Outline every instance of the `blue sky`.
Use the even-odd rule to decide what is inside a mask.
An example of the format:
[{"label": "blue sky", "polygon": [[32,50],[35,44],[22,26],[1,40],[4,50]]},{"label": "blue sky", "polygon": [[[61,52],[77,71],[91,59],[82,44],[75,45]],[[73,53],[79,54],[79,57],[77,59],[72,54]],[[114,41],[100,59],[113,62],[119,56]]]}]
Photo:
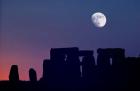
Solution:
[{"label": "blue sky", "polygon": [[[78,47],[81,49],[90,49],[95,51],[96,54],[96,48],[126,48],[126,56],[138,56],[140,52],[140,37],[139,39],[140,33],[140,27],[139,23],[140,19],[140,0],[106,0],[108,1],[102,0],[2,0],[1,7],[1,16],[0,45],[0,50],[1,48],[0,55],[0,67],[1,67],[0,71],[3,75],[0,79],[8,79],[8,73],[3,73],[9,71],[11,64],[18,64],[20,68],[21,79],[28,79],[28,71],[31,66],[36,69],[38,74],[38,78],[40,78],[42,74],[42,67],[43,59],[49,58],[49,52],[50,48],[59,47]],[[101,12],[105,14],[107,18],[107,25],[103,28],[96,28],[91,21],[91,15],[96,12]]]}]

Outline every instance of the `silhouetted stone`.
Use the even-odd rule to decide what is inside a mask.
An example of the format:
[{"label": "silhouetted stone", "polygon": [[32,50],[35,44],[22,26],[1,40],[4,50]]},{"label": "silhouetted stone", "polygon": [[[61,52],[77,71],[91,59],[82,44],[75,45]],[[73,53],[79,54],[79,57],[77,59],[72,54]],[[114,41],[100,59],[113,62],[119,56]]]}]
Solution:
[{"label": "silhouetted stone", "polygon": [[50,82],[50,86],[48,87],[54,88],[58,88],[63,86],[64,84],[65,79],[64,81],[65,77],[65,63],[66,65],[65,58],[65,48],[52,48],[50,52],[50,57],[51,59],[50,60],[52,64],[51,63],[51,67],[50,71],[47,71],[51,73],[49,74],[48,75],[48,81]]},{"label": "silhouetted stone", "polygon": [[82,75],[84,87],[89,88],[94,88],[96,84],[96,71],[95,60],[93,56],[85,56],[84,58],[83,56],[82,65]]},{"label": "silhouetted stone", "polygon": [[19,80],[19,79],[18,66],[16,65],[12,65],[11,68],[9,76],[9,81],[14,82],[20,81]]},{"label": "silhouetted stone", "polygon": [[57,86],[58,82],[58,76],[57,78],[58,74],[56,73],[60,71],[57,71],[57,66],[59,65],[54,64],[56,63],[51,60],[47,59],[46,58],[43,62],[43,76],[40,81],[42,85],[42,89],[51,89],[49,88],[53,89],[51,88],[56,88],[60,85]]},{"label": "silhouetted stone", "polygon": [[79,56],[93,56],[93,51],[89,50],[80,50],[79,52]]},{"label": "silhouetted stone", "polygon": [[138,57],[127,57],[126,60],[127,68],[128,72],[127,70],[128,74],[127,73],[128,78],[128,80],[129,86],[132,88],[130,89],[136,88],[140,90],[140,84],[139,86],[140,80],[140,73],[139,75],[140,69],[140,58]]},{"label": "silhouetted stone", "polygon": [[64,63],[65,60],[66,48],[53,48],[55,49],[52,48],[50,52],[50,59],[54,61],[52,62],[56,62],[55,63],[57,62],[60,63]]},{"label": "silhouetted stone", "polygon": [[53,64],[52,66],[52,61],[48,59],[45,59],[43,62],[43,80],[45,80],[46,82],[47,78],[49,78],[53,75],[51,74],[52,72],[52,68]]},{"label": "silhouetted stone", "polygon": [[79,49],[77,47],[74,47],[70,48],[57,48],[51,49],[51,60],[54,66],[53,67],[54,72],[53,70],[54,75],[58,75],[57,76],[53,78],[56,79],[55,82],[55,83],[59,83],[58,84],[66,87],[66,88],[70,87],[74,87],[77,82],[78,79],[79,81],[80,77],[80,66],[79,53]]},{"label": "silhouetted stone", "polygon": [[125,59],[125,50],[120,48],[112,48],[102,49],[100,47],[97,51],[98,55],[97,59],[97,63],[100,67],[100,65],[103,66],[107,66],[111,65],[110,62],[111,61],[112,61],[112,65],[116,64],[114,65],[121,64]]},{"label": "silhouetted stone", "polygon": [[[101,80],[102,78],[101,83],[105,83],[104,84],[106,83],[106,85],[104,85],[106,88],[107,83],[112,86],[112,85],[117,86],[115,85],[121,86],[120,89],[122,86],[121,85],[125,84],[126,79],[125,77],[127,73],[124,71],[126,70],[123,64],[125,60],[125,50],[120,48],[108,48],[104,49],[98,49],[97,51],[98,55],[97,59],[98,71],[98,78],[99,76],[98,81],[100,78]],[[124,82],[120,81],[123,79]],[[120,83],[121,82],[123,83]],[[113,84],[114,83],[116,84]]]},{"label": "silhouetted stone", "polygon": [[36,71],[35,70],[31,68],[29,71],[29,77],[31,82],[37,82],[37,78]]},{"label": "silhouetted stone", "polygon": [[[37,78],[36,73],[34,69],[30,69],[29,72],[30,81],[19,81],[18,69],[17,65],[12,65],[9,76],[10,83],[9,81],[0,81],[0,91],[11,91],[9,90],[18,91],[59,91],[57,90],[64,91],[140,91],[140,73],[139,75],[140,69],[140,57],[129,57],[125,58],[125,50],[120,48],[115,48],[99,49],[97,50],[98,54],[97,61],[97,65],[95,65],[95,60],[93,55],[93,51],[88,50],[84,50],[80,51],[77,47],[74,47],[70,48],[55,48],[51,49],[50,56],[51,59],[48,59],[44,60],[43,65],[43,75],[41,79],[42,80],[37,81]],[[82,77],[81,75],[80,68],[82,65]],[[79,57],[82,57],[82,61],[79,60]],[[112,65],[111,63],[110,61],[112,61]]]}]

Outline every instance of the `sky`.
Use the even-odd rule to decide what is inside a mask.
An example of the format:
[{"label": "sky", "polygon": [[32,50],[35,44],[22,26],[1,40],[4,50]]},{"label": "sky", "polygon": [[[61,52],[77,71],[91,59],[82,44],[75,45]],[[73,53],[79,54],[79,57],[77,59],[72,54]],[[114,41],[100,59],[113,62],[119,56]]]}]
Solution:
[{"label": "sky", "polygon": [[[51,48],[68,47],[78,47],[83,50],[94,50],[95,52],[99,48],[126,48],[126,56],[138,56],[140,53],[140,27],[139,23],[140,19],[140,0],[0,0],[0,80],[8,80],[9,73],[11,65],[14,64],[18,65],[20,78],[22,80],[29,80],[28,72],[30,68],[34,68],[38,75],[37,75],[39,80],[42,75],[42,69],[43,59],[49,58],[49,52]],[[107,18],[107,22],[106,26],[102,28],[98,28],[94,26],[91,20],[91,15],[96,12],[101,12],[105,14]]]}]

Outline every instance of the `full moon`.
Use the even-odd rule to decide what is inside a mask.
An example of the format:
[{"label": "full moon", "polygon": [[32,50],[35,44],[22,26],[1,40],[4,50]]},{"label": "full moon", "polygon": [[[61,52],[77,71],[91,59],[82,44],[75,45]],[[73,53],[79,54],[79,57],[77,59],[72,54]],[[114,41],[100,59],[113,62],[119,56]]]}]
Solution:
[{"label": "full moon", "polygon": [[93,23],[96,27],[101,28],[105,26],[106,25],[106,21],[107,21],[106,17],[103,13],[99,12],[95,13],[91,16],[91,18]]}]

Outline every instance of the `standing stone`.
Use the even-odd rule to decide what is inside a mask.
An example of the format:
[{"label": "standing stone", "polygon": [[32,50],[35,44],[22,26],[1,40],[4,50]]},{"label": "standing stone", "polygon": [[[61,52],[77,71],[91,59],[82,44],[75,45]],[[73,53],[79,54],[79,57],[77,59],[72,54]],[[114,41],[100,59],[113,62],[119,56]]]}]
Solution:
[{"label": "standing stone", "polygon": [[9,76],[9,81],[14,82],[20,81],[19,80],[19,79],[18,66],[16,65],[12,65],[11,68]]},{"label": "standing stone", "polygon": [[31,68],[29,71],[29,77],[31,82],[37,82],[37,78],[36,71],[35,70]]}]

